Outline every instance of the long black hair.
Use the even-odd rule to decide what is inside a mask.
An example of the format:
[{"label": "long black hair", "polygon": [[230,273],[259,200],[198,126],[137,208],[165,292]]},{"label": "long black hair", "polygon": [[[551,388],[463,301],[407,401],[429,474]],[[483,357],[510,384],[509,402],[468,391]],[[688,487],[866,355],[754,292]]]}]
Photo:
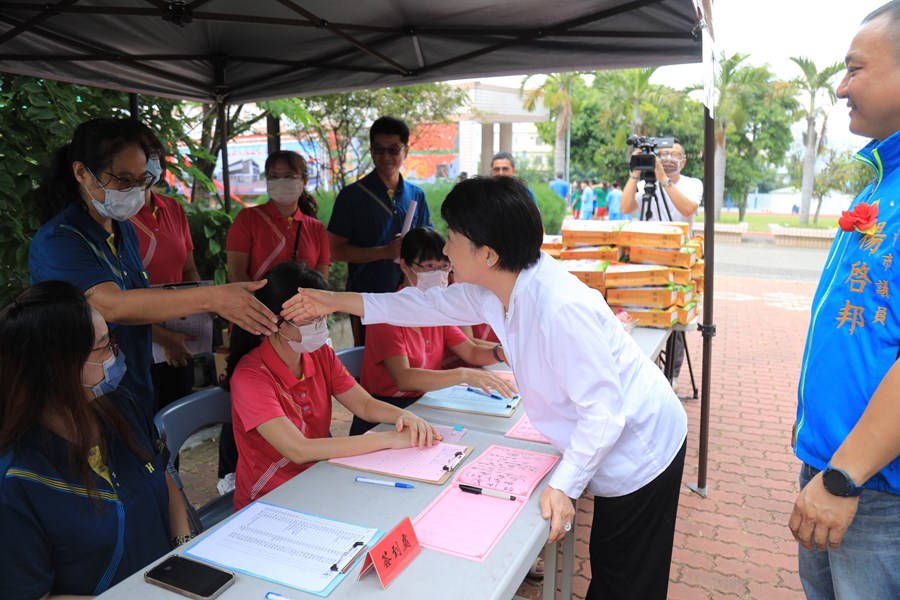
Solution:
[{"label": "long black hair", "polygon": [[[296,294],[298,287],[325,290],[330,289],[328,283],[320,273],[294,261],[287,261],[277,265],[264,274],[262,278],[267,281],[266,285],[255,292],[255,297],[259,301],[276,315],[281,312],[283,303]],[[263,336],[254,334],[234,325],[232,332],[229,353],[227,362],[226,379],[222,386],[228,388],[231,377],[241,358],[252,350],[260,345]],[[279,326],[284,321],[280,320]]]},{"label": "long black hair", "polygon": [[[66,423],[71,424],[67,437],[69,467],[80,477],[90,495],[97,489],[88,462],[89,450],[98,443],[90,434],[102,431],[101,424],[109,425],[141,459],[149,460],[148,450],[138,447],[128,426],[118,410],[114,401],[105,396],[88,401],[85,397],[82,376],[83,367],[94,348],[95,334],[92,310],[84,295],[70,283],[58,281],[46,281],[27,288],[0,311],[0,441],[0,449],[6,449],[19,443],[30,432],[46,433],[45,418],[53,414]],[[38,438],[49,444],[49,436],[42,435]],[[104,451],[105,441],[101,434],[100,447]],[[53,454],[47,447],[46,454],[52,458]]]},{"label": "long black hair", "polygon": [[159,144],[152,132],[143,123],[130,119],[99,118],[87,121],[77,127],[70,142],[59,149],[50,168],[36,194],[36,214],[41,224],[46,223],[70,203],[82,201],[79,191],[79,184],[73,173],[72,166],[74,162],[81,161],[94,174],[109,169],[116,155],[128,146],[136,146],[141,148],[147,157],[153,153],[158,153],[161,149],[152,147]]}]

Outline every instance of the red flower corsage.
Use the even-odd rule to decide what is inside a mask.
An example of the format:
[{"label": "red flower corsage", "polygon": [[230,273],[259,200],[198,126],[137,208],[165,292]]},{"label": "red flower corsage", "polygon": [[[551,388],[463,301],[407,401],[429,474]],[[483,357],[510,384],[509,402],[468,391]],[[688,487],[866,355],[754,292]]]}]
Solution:
[{"label": "red flower corsage", "polygon": [[841,216],[838,221],[839,227],[846,232],[858,231],[865,235],[871,235],[875,233],[877,229],[878,201],[870,205],[865,202],[861,202],[851,211],[843,211]]}]

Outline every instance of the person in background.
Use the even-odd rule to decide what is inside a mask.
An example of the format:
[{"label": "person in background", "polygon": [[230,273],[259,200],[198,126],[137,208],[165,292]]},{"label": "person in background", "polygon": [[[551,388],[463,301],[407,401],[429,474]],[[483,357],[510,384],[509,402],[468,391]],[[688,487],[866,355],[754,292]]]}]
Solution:
[{"label": "person in background", "polygon": [[[228,383],[232,400],[233,426],[239,452],[236,475],[235,510],[240,509],[308,468],[317,461],[372,452],[386,448],[429,447],[441,437],[429,424],[411,413],[371,397],[349,374],[333,351],[325,342],[328,335],[325,318],[315,318],[310,320],[280,321],[276,335],[265,338],[238,328],[234,329],[228,361]],[[284,262],[265,274],[268,284],[257,292],[258,301],[275,311],[301,287],[328,289],[327,283],[320,274],[294,262]],[[363,436],[336,438],[330,436],[332,396],[352,413],[369,421],[392,424],[393,430]]]},{"label": "person in background", "polygon": [[620,184],[617,182],[612,182],[611,187],[607,195],[608,215],[610,220],[621,220],[625,218],[621,210],[621,202],[622,192]]},{"label": "person in background", "polygon": [[581,205],[580,214],[579,218],[583,220],[593,220],[594,212],[595,205],[594,200],[595,198],[593,186],[593,180],[586,179],[582,182]]},{"label": "person in background", "polygon": [[[668,222],[688,222],[693,228],[693,220],[703,196],[703,181],[680,174],[687,163],[685,149],[676,137],[672,148],[665,148],[657,150],[655,173],[657,183],[654,198],[650,202],[650,211],[652,215],[648,218],[646,214],[640,214],[644,209],[642,203],[645,183],[639,170],[632,171],[622,193],[620,209],[623,213],[639,212],[641,220]],[[640,153],[641,149],[636,149],[634,153]]]},{"label": "person in background", "polygon": [[[152,286],[200,281],[194,258],[191,234],[184,210],[177,200],[158,193],[151,187],[144,191],[144,203],[138,213],[130,219],[137,237],[141,260]],[[191,351],[187,347],[188,336],[179,332],[168,330],[155,323],[152,327],[152,340],[162,348],[165,355],[165,362],[151,364],[151,374],[155,397],[154,414],[172,402],[191,393],[195,383],[194,362]],[[147,172],[156,177],[154,184],[162,182],[166,171],[166,160],[162,144],[148,129],[150,152],[147,163]]]},{"label": "person in background", "polygon": [[300,262],[322,274],[327,280],[331,263],[329,243],[324,226],[317,218],[318,203],[306,189],[309,179],[308,165],[303,157],[292,151],[276,151],[268,157],[265,164],[266,189],[269,200],[264,204],[243,209],[237,215],[229,230],[226,243],[228,278],[231,282],[256,281],[273,266],[288,260]]},{"label": "person in background", "polygon": [[151,324],[202,312],[214,312],[240,326],[261,333],[275,332],[277,317],[257,302],[252,293],[266,282],[243,283],[174,290],[149,288],[149,280],[140,257],[137,237],[130,221],[144,206],[144,193],[157,178],[147,170],[148,158],[158,150],[150,146],[147,126],[133,119],[94,119],[77,126],[71,142],[57,152],[52,168],[37,192],[37,211],[41,225],[29,248],[29,269],[32,284],[50,280],[63,280],[77,285],[109,325],[120,346],[128,368],[120,385],[140,401],[150,414],[155,398],[149,369],[152,362]]},{"label": "person in background", "polygon": [[[430,213],[423,189],[404,180],[400,172],[408,153],[410,131],[405,122],[386,115],[375,121],[369,131],[370,149],[375,169],[362,179],[342,189],[337,197],[328,227],[328,236],[333,260],[348,262],[347,290],[363,292],[393,292],[402,281],[402,272],[398,263],[401,239],[401,230],[412,202],[416,202],[411,227],[432,226]],[[351,316],[351,322],[355,347],[365,344],[365,330],[357,317]]]},{"label": "person in background", "polygon": [[800,489],[788,525],[799,546],[799,575],[806,596],[809,600],[900,598],[900,371],[897,353],[900,330],[897,308],[887,293],[900,287],[899,270],[892,268],[900,226],[900,208],[894,201],[900,189],[900,53],[897,42],[900,32],[900,1],[893,0],[866,16],[845,57],[847,71],[836,90],[837,97],[848,100],[851,133],[872,139],[855,157],[872,168],[875,176],[844,212],[813,301],[813,309],[801,368],[793,446],[800,464]]},{"label": "person in background", "polygon": [[[480,366],[502,361],[502,348],[497,345],[487,346],[474,343],[458,327],[400,327],[383,324],[371,325],[362,362],[360,384],[373,396],[400,408],[406,408],[420,398],[424,392],[462,384],[481,389],[488,394],[496,392],[505,397],[515,395],[515,389],[494,372],[463,367],[442,370],[445,351],[449,350],[466,364]],[[409,232],[404,238],[401,248],[401,267],[405,276],[401,288],[414,288],[426,293],[430,288],[447,288],[450,264],[443,252],[445,240],[439,232],[426,228],[417,228]],[[358,435],[366,432],[376,424],[354,416],[349,435]]]},{"label": "person in background", "polygon": [[566,201],[566,206],[570,207],[570,184],[563,178],[563,174],[560,172],[556,172],[556,178],[549,183],[549,187],[559,196]]},{"label": "person in background", "polygon": [[580,219],[581,201],[583,188],[579,181],[576,180],[572,182],[571,191],[573,218]]},{"label": "person in background", "polygon": [[608,216],[607,194],[609,185],[607,181],[603,181],[594,189],[595,201],[595,210],[594,219],[607,220]]},{"label": "person in background", "polygon": [[[655,173],[657,182],[654,196],[647,208],[642,205],[645,181],[640,178],[640,170],[632,171],[624,189],[620,203],[620,210],[626,214],[638,209],[641,220],[664,222],[687,222],[693,232],[693,219],[703,195],[703,182],[698,179],[682,175],[681,172],[687,162],[685,151],[679,140],[675,137],[673,148],[658,149],[656,159]],[[673,377],[671,384],[677,391],[679,378],[685,355],[683,333],[676,333],[674,339],[673,356]],[[646,214],[648,207],[651,215]],[[638,148],[635,153],[642,152]]]},{"label": "person in background", "polygon": [[[499,152],[493,156],[491,163],[491,175],[496,177],[500,176],[507,177],[517,177],[517,173],[514,159],[511,153],[507,152]],[[536,196],[529,186],[528,190],[536,205],[537,203]]]},{"label": "person in background", "polygon": [[0,597],[7,599],[92,597],[105,591],[191,538],[183,498],[166,472],[167,455],[149,415],[135,398],[116,389],[126,364],[101,315],[91,307],[79,288],[65,282],[46,281],[21,292],[0,313],[0,491],[0,527],[5,541],[0,545]]},{"label": "person in background", "polygon": [[[358,313],[369,323],[389,322],[401,326],[447,325],[488,322],[503,343],[505,358],[513,370],[530,421],[563,456],[540,495],[541,515],[550,522],[548,541],[561,540],[570,530],[575,514],[574,501],[586,491],[595,497],[589,545],[592,579],[586,595],[589,600],[629,599],[666,600],[677,510],[686,449],[687,415],[661,371],[646,357],[597,292],[586,286],[540,249],[543,238],[541,218],[524,185],[513,177],[474,178],[453,187],[440,210],[449,230],[446,248],[458,284],[424,293],[409,289],[392,294],[357,294],[302,290],[284,305],[282,317],[307,319],[337,311]],[[591,369],[584,369],[585,357],[591,357]]]}]

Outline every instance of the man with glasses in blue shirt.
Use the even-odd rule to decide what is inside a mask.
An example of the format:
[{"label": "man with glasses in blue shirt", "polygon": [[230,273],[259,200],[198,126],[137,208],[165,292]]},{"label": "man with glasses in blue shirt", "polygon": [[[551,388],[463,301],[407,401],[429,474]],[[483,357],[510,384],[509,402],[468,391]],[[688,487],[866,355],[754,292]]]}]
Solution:
[{"label": "man with glasses in blue shirt", "polygon": [[[410,131],[403,121],[386,115],[376,120],[370,129],[370,149],[375,169],[362,179],[344,188],[337,197],[328,227],[329,240],[332,260],[348,262],[347,290],[359,292],[394,292],[400,283],[402,274],[398,261],[400,254],[401,230],[412,202],[416,202],[411,227],[433,226],[423,189],[405,181],[400,172],[408,151]],[[351,317],[355,346],[365,345],[365,331],[357,317]]]}]

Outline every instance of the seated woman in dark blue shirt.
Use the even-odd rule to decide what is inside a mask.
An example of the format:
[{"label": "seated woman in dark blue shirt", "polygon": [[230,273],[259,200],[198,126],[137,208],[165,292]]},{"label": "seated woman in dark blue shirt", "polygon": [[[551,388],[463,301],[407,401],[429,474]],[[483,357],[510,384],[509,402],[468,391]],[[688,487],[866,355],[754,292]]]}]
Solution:
[{"label": "seated woman in dark blue shirt", "polygon": [[166,458],[149,416],[130,395],[113,392],[125,369],[123,358],[105,323],[74,285],[50,280],[27,289],[0,312],[0,482],[0,531],[4,532],[0,552],[0,599],[34,599],[57,595],[97,595],[152,562],[190,535],[182,497],[166,473]]}]

